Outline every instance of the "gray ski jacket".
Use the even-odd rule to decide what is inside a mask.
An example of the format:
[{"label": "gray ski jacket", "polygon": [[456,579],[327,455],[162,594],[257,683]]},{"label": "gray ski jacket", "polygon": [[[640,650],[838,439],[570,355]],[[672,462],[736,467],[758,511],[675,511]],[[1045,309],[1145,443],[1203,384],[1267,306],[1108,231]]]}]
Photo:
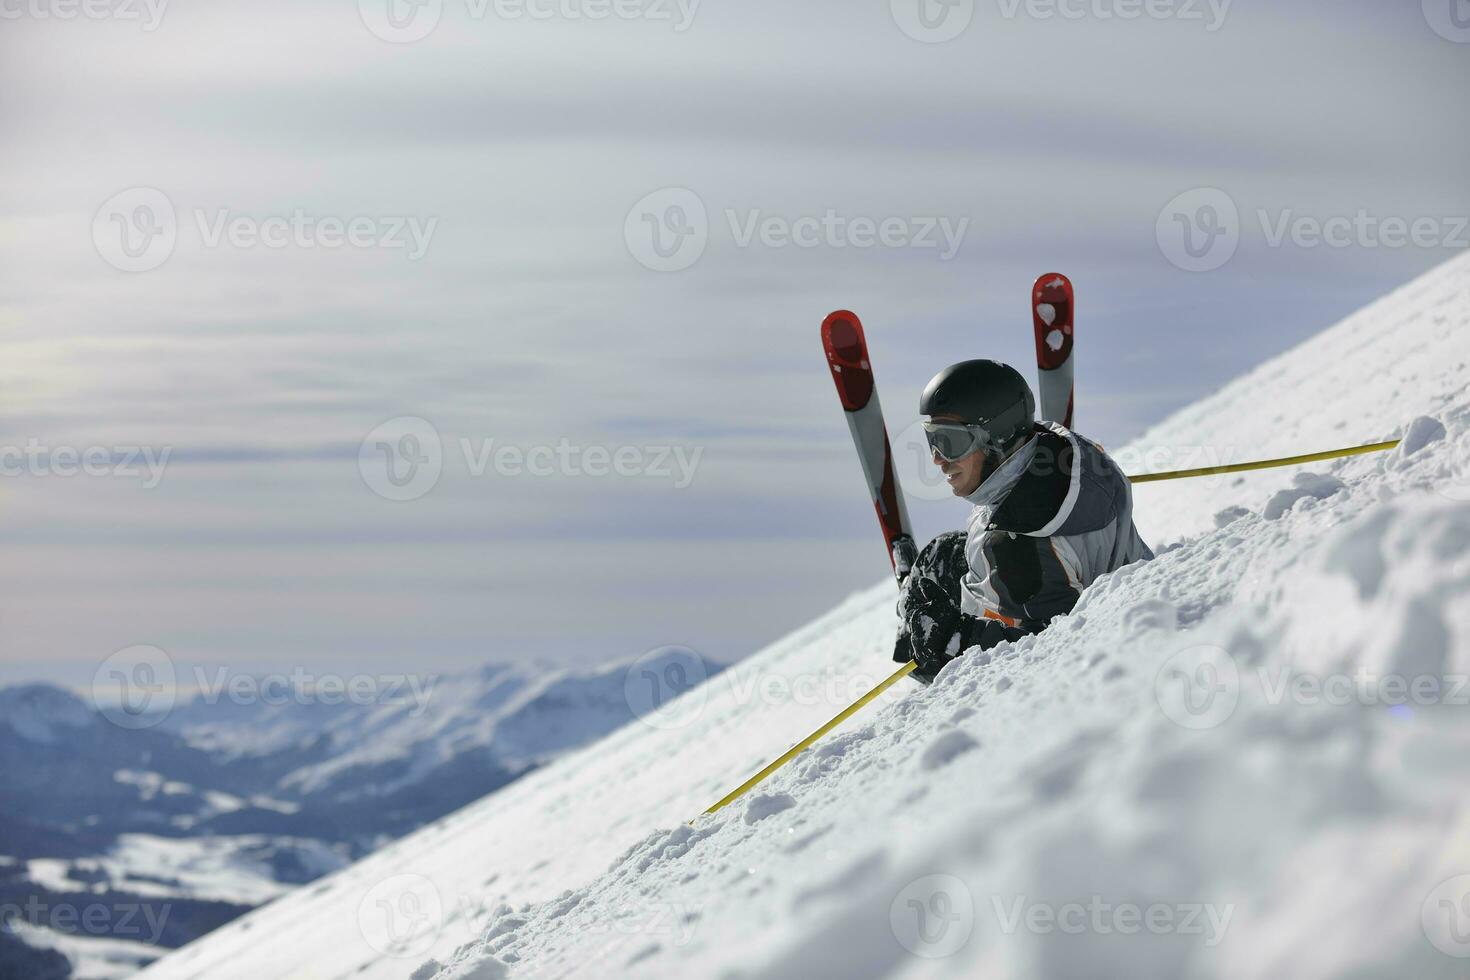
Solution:
[{"label": "gray ski jacket", "polygon": [[1131,484],[1113,460],[1099,446],[1054,422],[1038,423],[1035,436],[988,477],[968,500],[976,505],[969,518],[965,552],[968,568],[960,583],[961,612],[974,617],[997,620],[1028,633],[1042,630],[1054,617],[1071,611],[1085,588],[1103,574],[1154,556],[1133,524]]}]

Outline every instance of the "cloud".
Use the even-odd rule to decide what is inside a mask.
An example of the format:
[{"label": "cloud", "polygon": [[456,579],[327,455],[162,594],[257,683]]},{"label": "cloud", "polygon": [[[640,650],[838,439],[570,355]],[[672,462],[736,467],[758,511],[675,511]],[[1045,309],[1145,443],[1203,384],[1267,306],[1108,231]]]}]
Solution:
[{"label": "cloud", "polygon": [[[1028,365],[1027,286],[1041,271],[1066,270],[1079,286],[1081,425],[1109,445],[1445,257],[1443,249],[1272,249],[1249,227],[1231,264],[1203,277],[1170,267],[1154,239],[1159,209],[1190,187],[1224,187],[1250,222],[1259,209],[1310,214],[1470,214],[1470,130],[1453,126],[1470,63],[1412,10],[1343,3],[1324,11],[1237,5],[1216,33],[1186,23],[1010,19],[983,3],[967,33],[942,46],[909,40],[884,7],[822,2],[703,5],[686,33],[645,22],[476,22],[452,2],[436,32],[413,46],[374,38],[349,2],[170,7],[158,29],[21,19],[0,36],[0,259],[10,274],[0,296],[0,445],[173,447],[168,475],[154,492],[124,480],[0,479],[9,568],[0,579],[0,640],[8,660],[89,660],[161,636],[189,657],[491,656],[510,650],[597,661],[636,642],[684,642],[732,657],[887,570],[815,336],[823,314],[847,306],[865,317],[891,428],[907,425],[922,384],[944,363],[984,353]],[[357,472],[357,445],[377,425],[400,414],[429,418],[446,439],[533,445],[674,445],[704,449],[697,480],[684,492],[648,480],[472,478],[456,463],[424,500],[393,505],[372,495]],[[208,246],[198,223],[224,210],[257,224],[276,216],[436,218],[436,232],[421,260],[388,249]],[[772,217],[786,226],[833,212],[844,220],[969,220],[952,261],[920,248],[741,245],[730,222]],[[126,275],[103,262],[89,232],[99,205],[133,185],[163,190],[177,214],[178,245],[156,271]],[[703,257],[684,272],[659,274],[640,265],[623,235],[630,207],[664,186],[694,190],[711,218]],[[959,523],[953,504],[914,504],[921,531]]]}]

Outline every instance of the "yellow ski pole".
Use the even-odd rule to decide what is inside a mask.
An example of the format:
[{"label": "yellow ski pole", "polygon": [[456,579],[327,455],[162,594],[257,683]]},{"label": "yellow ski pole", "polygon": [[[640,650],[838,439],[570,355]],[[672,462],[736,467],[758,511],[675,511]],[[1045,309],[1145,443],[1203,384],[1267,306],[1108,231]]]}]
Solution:
[{"label": "yellow ski pole", "polygon": [[1129,480],[1135,484],[1181,479],[1280,467],[1389,450],[1398,446],[1401,440],[1393,440],[1369,445],[1276,459],[1186,470],[1129,476]]},{"label": "yellow ski pole", "polygon": [[901,679],[917,668],[916,662],[910,661],[811,734],[706,810],[705,815],[712,814],[738,799],[815,742]]}]

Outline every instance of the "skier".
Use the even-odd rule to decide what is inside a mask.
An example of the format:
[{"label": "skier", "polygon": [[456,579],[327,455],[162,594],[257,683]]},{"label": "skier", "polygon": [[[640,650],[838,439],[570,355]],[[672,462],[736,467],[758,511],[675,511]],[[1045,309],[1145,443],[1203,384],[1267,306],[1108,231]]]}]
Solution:
[{"label": "skier", "polygon": [[1131,484],[1103,449],[1059,424],[1035,421],[1035,397],[1021,374],[1008,365],[988,360],[969,360],[944,369],[929,383],[919,402],[928,444],[954,495],[975,504],[966,530],[940,534],[921,552],[902,588],[898,610],[902,624],[894,656],[897,662],[917,661],[913,676],[928,684],[950,660],[977,646],[982,650],[1043,630],[1053,618],[1071,611],[1084,589],[1102,574],[1153,556],[1132,522]]}]

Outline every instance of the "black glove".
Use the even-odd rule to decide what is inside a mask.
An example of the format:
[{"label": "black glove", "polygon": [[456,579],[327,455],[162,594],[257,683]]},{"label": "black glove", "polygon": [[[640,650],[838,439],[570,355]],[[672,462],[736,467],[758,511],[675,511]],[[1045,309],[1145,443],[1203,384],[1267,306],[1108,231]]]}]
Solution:
[{"label": "black glove", "polygon": [[949,601],[935,601],[931,591],[921,585],[916,591],[919,597],[930,599],[929,603],[921,608],[917,603],[910,607],[894,653],[895,662],[906,662],[911,659],[918,664],[913,676],[926,683],[931,681],[944,666],[973,647],[988,650],[1005,642],[1017,640],[1028,634],[1026,630],[1007,626],[998,620],[977,618],[961,613]]},{"label": "black glove", "polygon": [[909,657],[918,663],[917,674],[932,677],[964,647],[955,645],[962,641],[957,638],[964,618],[952,599],[938,583],[926,578],[911,578],[906,585],[902,605]]},{"label": "black glove", "polygon": [[960,581],[967,568],[964,549],[967,537],[964,532],[947,532],[936,537],[921,552],[901,588],[898,615],[902,623],[894,650],[894,660],[902,664],[914,659],[919,665],[913,676],[927,683],[956,654],[966,648],[965,639],[973,633],[969,624],[977,622],[961,613],[958,604]]}]

